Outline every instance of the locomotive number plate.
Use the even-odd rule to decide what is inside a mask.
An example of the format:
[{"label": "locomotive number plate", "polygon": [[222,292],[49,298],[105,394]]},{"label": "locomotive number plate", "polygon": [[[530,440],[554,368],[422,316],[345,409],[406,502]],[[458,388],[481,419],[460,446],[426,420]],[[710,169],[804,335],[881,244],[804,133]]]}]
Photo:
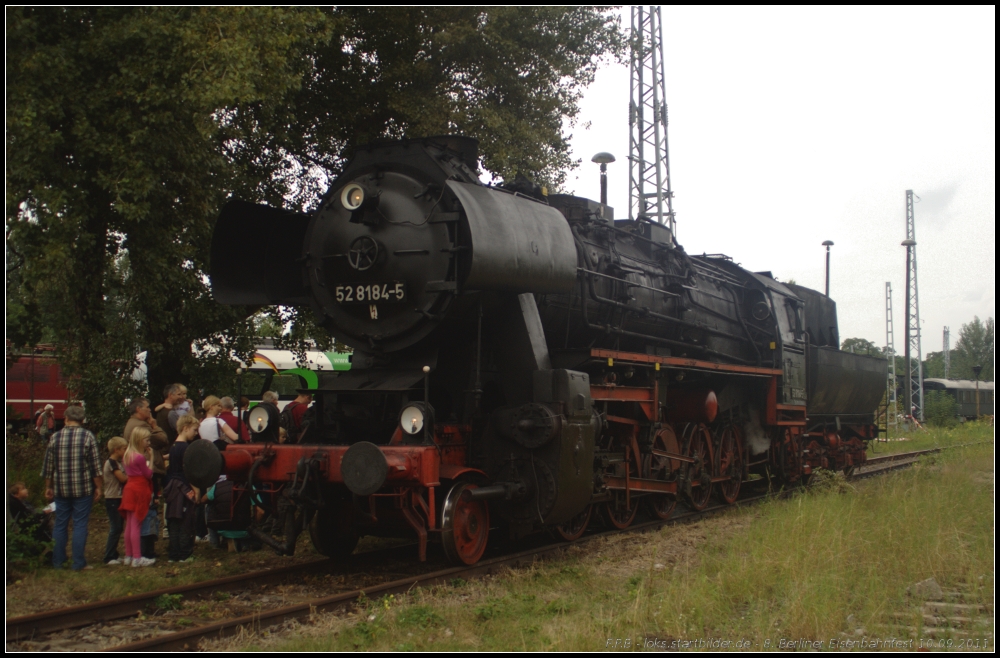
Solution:
[{"label": "locomotive number plate", "polygon": [[370,304],[374,302],[402,302],[406,300],[406,293],[405,284],[401,282],[358,284],[336,285],[335,290],[335,297],[337,302],[343,304]]}]

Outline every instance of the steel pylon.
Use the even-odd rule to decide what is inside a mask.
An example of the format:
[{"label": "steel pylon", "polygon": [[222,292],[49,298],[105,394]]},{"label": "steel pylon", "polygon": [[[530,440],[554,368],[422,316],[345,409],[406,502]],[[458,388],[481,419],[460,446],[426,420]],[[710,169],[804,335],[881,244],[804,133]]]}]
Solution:
[{"label": "steel pylon", "polygon": [[924,418],[924,399],[922,381],[922,360],[917,273],[917,259],[914,210],[914,195],[912,190],[906,190],[906,236],[908,241],[914,241],[912,245],[906,248],[911,251],[908,261],[907,282],[906,337],[909,357],[907,366],[908,374],[908,382],[914,407],[913,416],[922,422]]},{"label": "steel pylon", "polygon": [[631,84],[629,113],[630,131],[630,196],[629,219],[646,218],[667,226],[676,239],[676,225],[672,202],[673,193],[670,182],[668,141],[667,136],[668,115],[665,93],[661,10],[659,6],[651,7],[633,6],[631,12],[632,21],[631,32],[632,43],[630,72]]},{"label": "steel pylon", "polygon": [[950,329],[946,325],[943,330],[943,348],[944,370],[944,378],[948,380],[950,372]]},{"label": "steel pylon", "polygon": [[887,403],[887,426],[897,426],[898,409],[896,392],[897,388],[895,361],[892,298],[891,282],[886,281],[886,355],[888,363],[886,399]]}]

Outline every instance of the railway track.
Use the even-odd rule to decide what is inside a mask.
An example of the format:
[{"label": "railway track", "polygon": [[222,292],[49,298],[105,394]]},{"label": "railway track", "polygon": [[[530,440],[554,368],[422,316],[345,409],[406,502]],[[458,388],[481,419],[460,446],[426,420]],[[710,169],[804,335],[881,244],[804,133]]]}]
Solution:
[{"label": "railway track", "polygon": [[359,553],[350,565],[337,564],[334,560],[324,558],[290,566],[280,567],[141,593],[135,595],[9,618],[6,622],[7,642],[28,640],[56,632],[135,617],[155,608],[157,600],[163,597],[181,597],[174,600],[208,598],[218,593],[245,590],[249,584],[258,589],[277,586],[284,582],[307,576],[340,576],[361,569],[375,572],[374,577],[378,577],[379,568],[390,569],[396,564],[408,564],[412,563],[413,543],[400,545]]},{"label": "railway track", "polygon": [[894,453],[869,457],[864,464],[856,469],[851,475],[857,477],[867,477],[907,467],[919,461],[920,457],[941,452],[947,450],[991,443],[982,441],[943,447],[927,449],[902,453]]},{"label": "railway track", "polygon": [[[866,464],[880,464],[911,460],[924,455],[940,452],[943,448],[928,449],[903,453],[893,453],[882,455],[878,455],[870,457],[866,460]],[[963,447],[967,444],[963,445],[954,447]]]},{"label": "railway track", "polygon": [[917,462],[923,456],[939,452],[941,449],[928,449],[917,451],[876,456],[866,460],[865,464],[856,468],[851,472],[851,476],[857,478],[869,477],[891,471],[908,467]]},{"label": "railway track", "polygon": [[[346,586],[340,591],[268,610],[256,610],[251,613],[179,630],[156,628],[152,618],[153,628],[141,631],[154,636],[103,648],[110,651],[188,650],[196,648],[201,639],[223,637],[237,633],[244,627],[259,629],[276,626],[294,619],[304,619],[315,613],[340,611],[351,608],[362,596],[371,599],[406,592],[413,588],[445,584],[459,578],[467,580],[558,556],[569,547],[584,545],[596,538],[616,534],[654,531],[666,525],[690,522],[733,507],[729,505],[715,505],[698,512],[690,511],[677,514],[666,520],[656,520],[635,524],[623,530],[610,530],[585,536],[576,541],[551,544],[485,559],[470,567],[435,568],[435,562],[419,563],[433,570],[406,577],[354,587]],[[31,641],[34,646],[40,636],[137,617],[153,609],[163,596],[188,599],[219,600],[219,593],[271,586],[306,576],[329,575],[359,571],[386,565],[397,556],[413,570],[411,545],[388,548],[359,555],[346,565],[338,565],[331,559],[159,590],[133,596],[7,619],[7,643]],[[851,475],[856,478],[865,478],[908,467],[927,454],[941,452],[939,448],[872,457]],[[769,498],[790,493],[786,491],[764,492],[741,498],[737,505],[750,505]]]}]

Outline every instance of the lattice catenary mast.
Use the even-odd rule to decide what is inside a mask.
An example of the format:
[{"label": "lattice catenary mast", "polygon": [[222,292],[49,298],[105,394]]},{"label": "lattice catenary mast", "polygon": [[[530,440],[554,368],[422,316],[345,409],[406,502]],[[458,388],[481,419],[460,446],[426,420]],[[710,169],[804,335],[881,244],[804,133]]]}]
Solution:
[{"label": "lattice catenary mast", "polygon": [[950,372],[950,332],[949,327],[945,326],[943,330],[943,347],[944,369],[944,378],[948,380]]},{"label": "lattice catenary mast", "polygon": [[[908,375],[907,401],[914,409],[912,415],[920,421],[924,421],[924,405],[922,381],[922,359],[917,277],[917,261],[914,216],[914,195],[912,190],[906,190],[906,239],[903,244],[907,247],[906,298],[906,355]],[[911,410],[907,409],[908,416]]]},{"label": "lattice catenary mast", "polygon": [[629,112],[630,132],[630,196],[629,219],[645,217],[668,227],[676,239],[676,228],[670,181],[667,133],[668,117],[665,93],[661,11],[660,7],[633,7],[631,13],[632,23],[631,32],[633,43],[630,68],[631,88]]},{"label": "lattice catenary mast", "polygon": [[898,412],[896,394],[897,384],[896,377],[894,343],[894,336],[891,282],[886,281],[886,353],[888,365],[886,397],[887,405],[887,425],[896,427]]}]

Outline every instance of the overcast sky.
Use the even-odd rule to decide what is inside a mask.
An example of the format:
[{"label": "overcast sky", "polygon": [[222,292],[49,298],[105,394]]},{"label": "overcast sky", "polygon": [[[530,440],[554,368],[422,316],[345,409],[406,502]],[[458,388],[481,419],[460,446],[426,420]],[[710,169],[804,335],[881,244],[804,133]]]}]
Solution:
[{"label": "overcast sky", "polygon": [[[903,352],[905,268],[905,191],[912,188],[921,200],[915,207],[920,306],[924,353],[942,350],[942,328],[950,325],[953,347],[962,324],[995,315],[995,7],[963,8],[663,8],[666,92],[669,109],[670,164],[679,241],[689,253],[725,253],[751,271],[770,270],[778,278],[821,290],[824,285],[824,240],[832,240],[831,296],[838,304],[841,338],[860,337],[885,345],[885,282],[892,281],[896,351]],[[582,114],[571,141],[581,167],[569,176],[567,187],[578,195],[599,199],[598,166],[589,160],[598,151],[611,151],[618,160],[609,166],[609,200],[618,218],[628,217],[628,66],[605,66],[583,99]],[[629,8],[624,8],[622,24],[629,25]]]}]

